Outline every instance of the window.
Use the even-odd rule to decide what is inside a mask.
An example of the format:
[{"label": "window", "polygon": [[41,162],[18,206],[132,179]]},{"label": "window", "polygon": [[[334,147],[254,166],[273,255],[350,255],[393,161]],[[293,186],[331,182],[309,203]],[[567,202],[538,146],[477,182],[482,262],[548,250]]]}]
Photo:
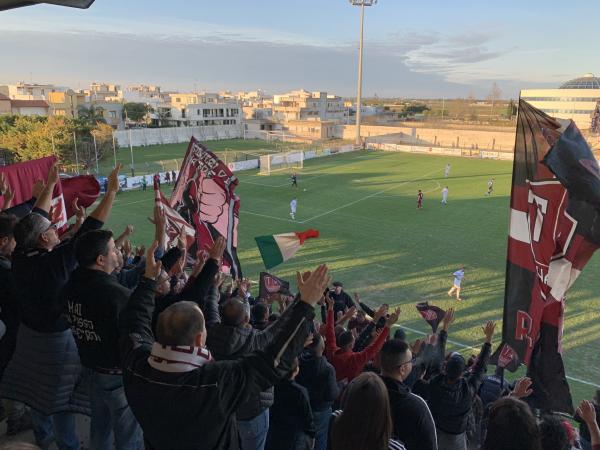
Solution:
[{"label": "window", "polygon": [[210,115],[210,109],[203,109],[203,117],[209,117]]},{"label": "window", "polygon": [[109,117],[112,119],[116,119],[117,117],[117,112],[115,111],[109,111]]},{"label": "window", "polygon": [[176,99],[175,97],[175,101],[178,103],[180,103],[181,102],[181,98],[177,97]]},{"label": "window", "polygon": [[199,116],[201,114],[201,110],[199,109],[197,109],[197,115]]}]

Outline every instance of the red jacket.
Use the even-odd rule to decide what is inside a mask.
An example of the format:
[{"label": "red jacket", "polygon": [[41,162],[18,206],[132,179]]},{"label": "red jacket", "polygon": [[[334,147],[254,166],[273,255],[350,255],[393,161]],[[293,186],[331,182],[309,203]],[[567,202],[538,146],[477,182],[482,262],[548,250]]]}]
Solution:
[{"label": "red jacket", "polygon": [[366,363],[374,358],[376,354],[380,351],[389,333],[389,328],[386,326],[372,343],[360,352],[342,352],[338,346],[337,348],[334,327],[334,314],[333,310],[328,309],[327,313],[325,353],[328,360],[334,367],[336,371],[336,380],[340,381],[345,379],[349,382],[361,373]]}]

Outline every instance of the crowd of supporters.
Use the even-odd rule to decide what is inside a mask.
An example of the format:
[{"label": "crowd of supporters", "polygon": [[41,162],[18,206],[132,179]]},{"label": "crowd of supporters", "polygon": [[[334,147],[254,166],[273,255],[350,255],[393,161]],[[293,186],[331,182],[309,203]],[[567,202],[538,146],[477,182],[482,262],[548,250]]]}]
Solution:
[{"label": "crowd of supporters", "polygon": [[75,414],[90,416],[90,449],[197,450],[201,449],[282,450],[436,450],[537,450],[600,449],[600,394],[580,404],[575,418],[580,424],[578,431],[562,416],[534,411],[525,403],[531,392],[531,381],[525,377],[511,384],[504,380],[501,368],[486,376],[496,324],[488,321],[482,328],[482,349],[470,359],[445,349],[455,314],[448,309],[438,332],[411,343],[398,325],[402,311],[384,305],[372,310],[358,295],[348,296],[341,282],[332,283],[325,264],[297,276],[297,294],[269,300],[254,298],[248,280],[227,284],[219,269],[226,243],[219,237],[208,251],[197,253],[195,266],[187,272],[186,236],[181,234],[173,246],[166,245],[166,216],[158,205],[154,209],[155,240],[147,249],[134,249],[128,240],[134,228],[128,227],[119,237],[104,228],[119,188],[117,167],[109,176],[104,196],[89,215],[75,204],[76,220],[66,233],[60,235],[51,222],[51,196],[59,174],[54,166],[45,183],[37,183],[31,200],[0,213],[0,393],[9,436],[32,428],[37,448],[14,442],[4,448],[80,449]]}]

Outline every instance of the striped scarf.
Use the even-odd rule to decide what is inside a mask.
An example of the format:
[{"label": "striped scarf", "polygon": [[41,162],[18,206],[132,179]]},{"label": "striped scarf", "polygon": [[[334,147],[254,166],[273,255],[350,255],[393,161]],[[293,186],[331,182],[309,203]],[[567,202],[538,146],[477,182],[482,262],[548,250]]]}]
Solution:
[{"label": "striped scarf", "polygon": [[208,350],[202,347],[182,346],[165,346],[156,342],[152,346],[151,354],[148,358],[149,365],[155,369],[164,372],[188,372],[196,369],[214,360]]}]

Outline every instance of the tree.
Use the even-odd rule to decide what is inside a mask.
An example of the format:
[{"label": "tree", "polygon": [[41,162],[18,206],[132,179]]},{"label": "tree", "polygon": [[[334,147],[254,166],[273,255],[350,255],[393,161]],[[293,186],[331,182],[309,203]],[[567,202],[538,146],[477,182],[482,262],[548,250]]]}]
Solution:
[{"label": "tree", "polygon": [[148,105],[144,103],[130,102],[124,104],[124,113],[129,120],[138,123],[144,120],[150,109]]},{"label": "tree", "polygon": [[99,123],[107,123],[103,116],[103,112],[101,108],[96,107],[93,105],[88,106],[90,107],[80,106],[78,108],[78,116],[81,121],[86,124],[90,127],[95,127]]},{"label": "tree", "polygon": [[493,116],[493,111],[495,102],[501,99],[502,94],[502,90],[499,87],[496,82],[494,82],[490,91],[487,98],[491,103],[491,109],[490,116]]},{"label": "tree", "polygon": [[517,106],[513,99],[510,99],[508,104],[507,107],[506,116],[509,120],[513,118],[517,113]]}]

